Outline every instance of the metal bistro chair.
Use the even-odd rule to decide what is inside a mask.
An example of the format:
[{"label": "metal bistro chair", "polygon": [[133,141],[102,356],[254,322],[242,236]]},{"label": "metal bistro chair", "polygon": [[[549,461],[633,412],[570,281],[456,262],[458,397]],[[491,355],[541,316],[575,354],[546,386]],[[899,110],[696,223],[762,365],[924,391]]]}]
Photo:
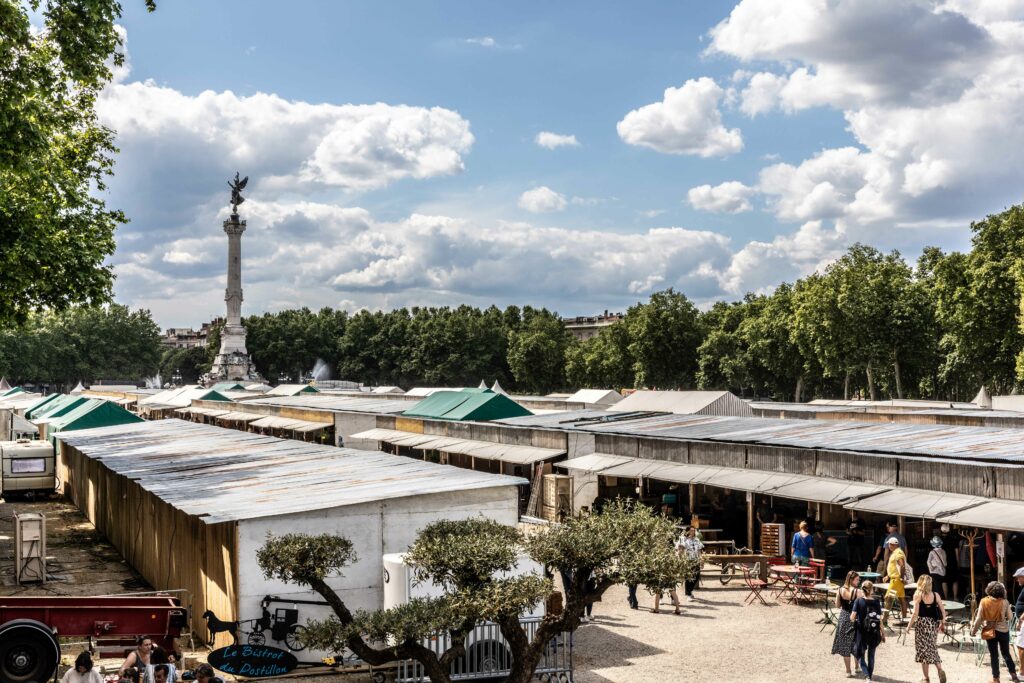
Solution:
[{"label": "metal bistro chair", "polygon": [[960,632],[957,639],[958,648],[956,658],[957,661],[960,655],[965,651],[969,650],[973,651],[976,666],[981,666],[988,652],[988,647],[986,641],[976,634],[972,636],[970,633],[970,620],[963,620],[960,624]]},{"label": "metal bistro chair", "polygon": [[759,600],[763,605],[768,606],[761,592],[768,587],[769,583],[759,577],[752,577],[752,567],[748,565],[739,565],[743,574],[744,582],[750,590],[745,600],[745,604],[753,604],[755,599]]}]

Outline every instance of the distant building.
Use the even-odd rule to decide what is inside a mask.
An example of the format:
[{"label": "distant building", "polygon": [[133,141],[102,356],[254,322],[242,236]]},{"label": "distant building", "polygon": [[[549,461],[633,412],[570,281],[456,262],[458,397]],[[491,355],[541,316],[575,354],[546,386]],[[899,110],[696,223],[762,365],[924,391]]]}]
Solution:
[{"label": "distant building", "polygon": [[184,349],[199,347],[203,347],[207,345],[209,335],[213,330],[224,322],[223,318],[218,317],[211,321],[203,324],[198,331],[191,328],[169,328],[164,331],[164,335],[161,341],[164,346],[169,348]]},{"label": "distant building", "polygon": [[581,316],[569,318],[562,318],[562,322],[566,329],[576,338],[582,340],[586,340],[597,336],[603,328],[610,326],[620,321],[624,318],[624,314],[620,313],[611,313],[606,309],[602,315],[592,316]]}]

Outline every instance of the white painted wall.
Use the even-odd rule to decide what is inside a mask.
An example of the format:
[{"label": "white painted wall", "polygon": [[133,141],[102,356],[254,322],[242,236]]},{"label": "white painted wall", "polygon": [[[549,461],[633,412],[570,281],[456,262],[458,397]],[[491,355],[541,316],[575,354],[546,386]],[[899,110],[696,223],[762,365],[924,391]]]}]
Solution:
[{"label": "white painted wall", "polygon": [[356,434],[376,428],[376,414],[335,413],[335,445],[362,450],[375,451],[379,450],[377,440],[350,439],[351,434]]},{"label": "white painted wall", "polygon": [[[256,552],[264,543],[268,532],[278,536],[288,533],[322,534],[331,533],[345,536],[353,542],[358,558],[343,574],[328,581],[351,609],[375,610],[383,607],[383,555],[406,551],[422,528],[431,522],[442,519],[466,519],[482,515],[508,525],[518,524],[518,492],[516,486],[502,486],[494,488],[417,496],[306,513],[299,513],[240,522],[238,543],[239,617],[242,621],[260,617],[260,602],[264,595],[275,595],[286,599],[321,600],[318,595],[295,585],[264,579],[256,560]],[[299,622],[304,623],[310,618],[326,618],[331,612],[325,607],[299,605]],[[301,652],[301,661],[317,660],[323,653]],[[268,635],[267,645],[285,647],[282,643],[273,642]],[[269,608],[286,607],[290,605],[276,604]]]}]

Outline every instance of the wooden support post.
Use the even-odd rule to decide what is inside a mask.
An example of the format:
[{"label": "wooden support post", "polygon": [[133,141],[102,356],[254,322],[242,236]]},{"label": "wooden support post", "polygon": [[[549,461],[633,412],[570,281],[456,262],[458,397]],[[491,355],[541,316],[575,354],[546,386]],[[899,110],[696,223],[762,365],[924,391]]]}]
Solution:
[{"label": "wooden support post", "polygon": [[751,491],[746,493],[747,511],[747,547],[753,550],[755,547],[754,542],[755,528],[754,495]]},{"label": "wooden support post", "polygon": [[688,489],[689,504],[691,519],[686,522],[692,524],[692,520],[696,513],[696,486],[694,483],[690,483]]},{"label": "wooden support post", "polygon": [[905,537],[905,520],[903,516],[897,516],[897,524],[899,533]]}]

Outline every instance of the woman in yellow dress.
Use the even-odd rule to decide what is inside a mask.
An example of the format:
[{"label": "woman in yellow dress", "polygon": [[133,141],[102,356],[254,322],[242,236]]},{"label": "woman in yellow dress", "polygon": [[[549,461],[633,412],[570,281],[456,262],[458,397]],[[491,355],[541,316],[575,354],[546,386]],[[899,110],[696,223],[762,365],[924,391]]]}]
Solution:
[{"label": "woman in yellow dress", "polygon": [[890,550],[887,572],[889,583],[889,589],[886,597],[894,597],[899,599],[901,607],[901,615],[905,620],[907,613],[907,606],[905,588],[903,579],[906,563],[906,555],[899,545],[899,540],[895,537],[890,537],[887,542]]}]

